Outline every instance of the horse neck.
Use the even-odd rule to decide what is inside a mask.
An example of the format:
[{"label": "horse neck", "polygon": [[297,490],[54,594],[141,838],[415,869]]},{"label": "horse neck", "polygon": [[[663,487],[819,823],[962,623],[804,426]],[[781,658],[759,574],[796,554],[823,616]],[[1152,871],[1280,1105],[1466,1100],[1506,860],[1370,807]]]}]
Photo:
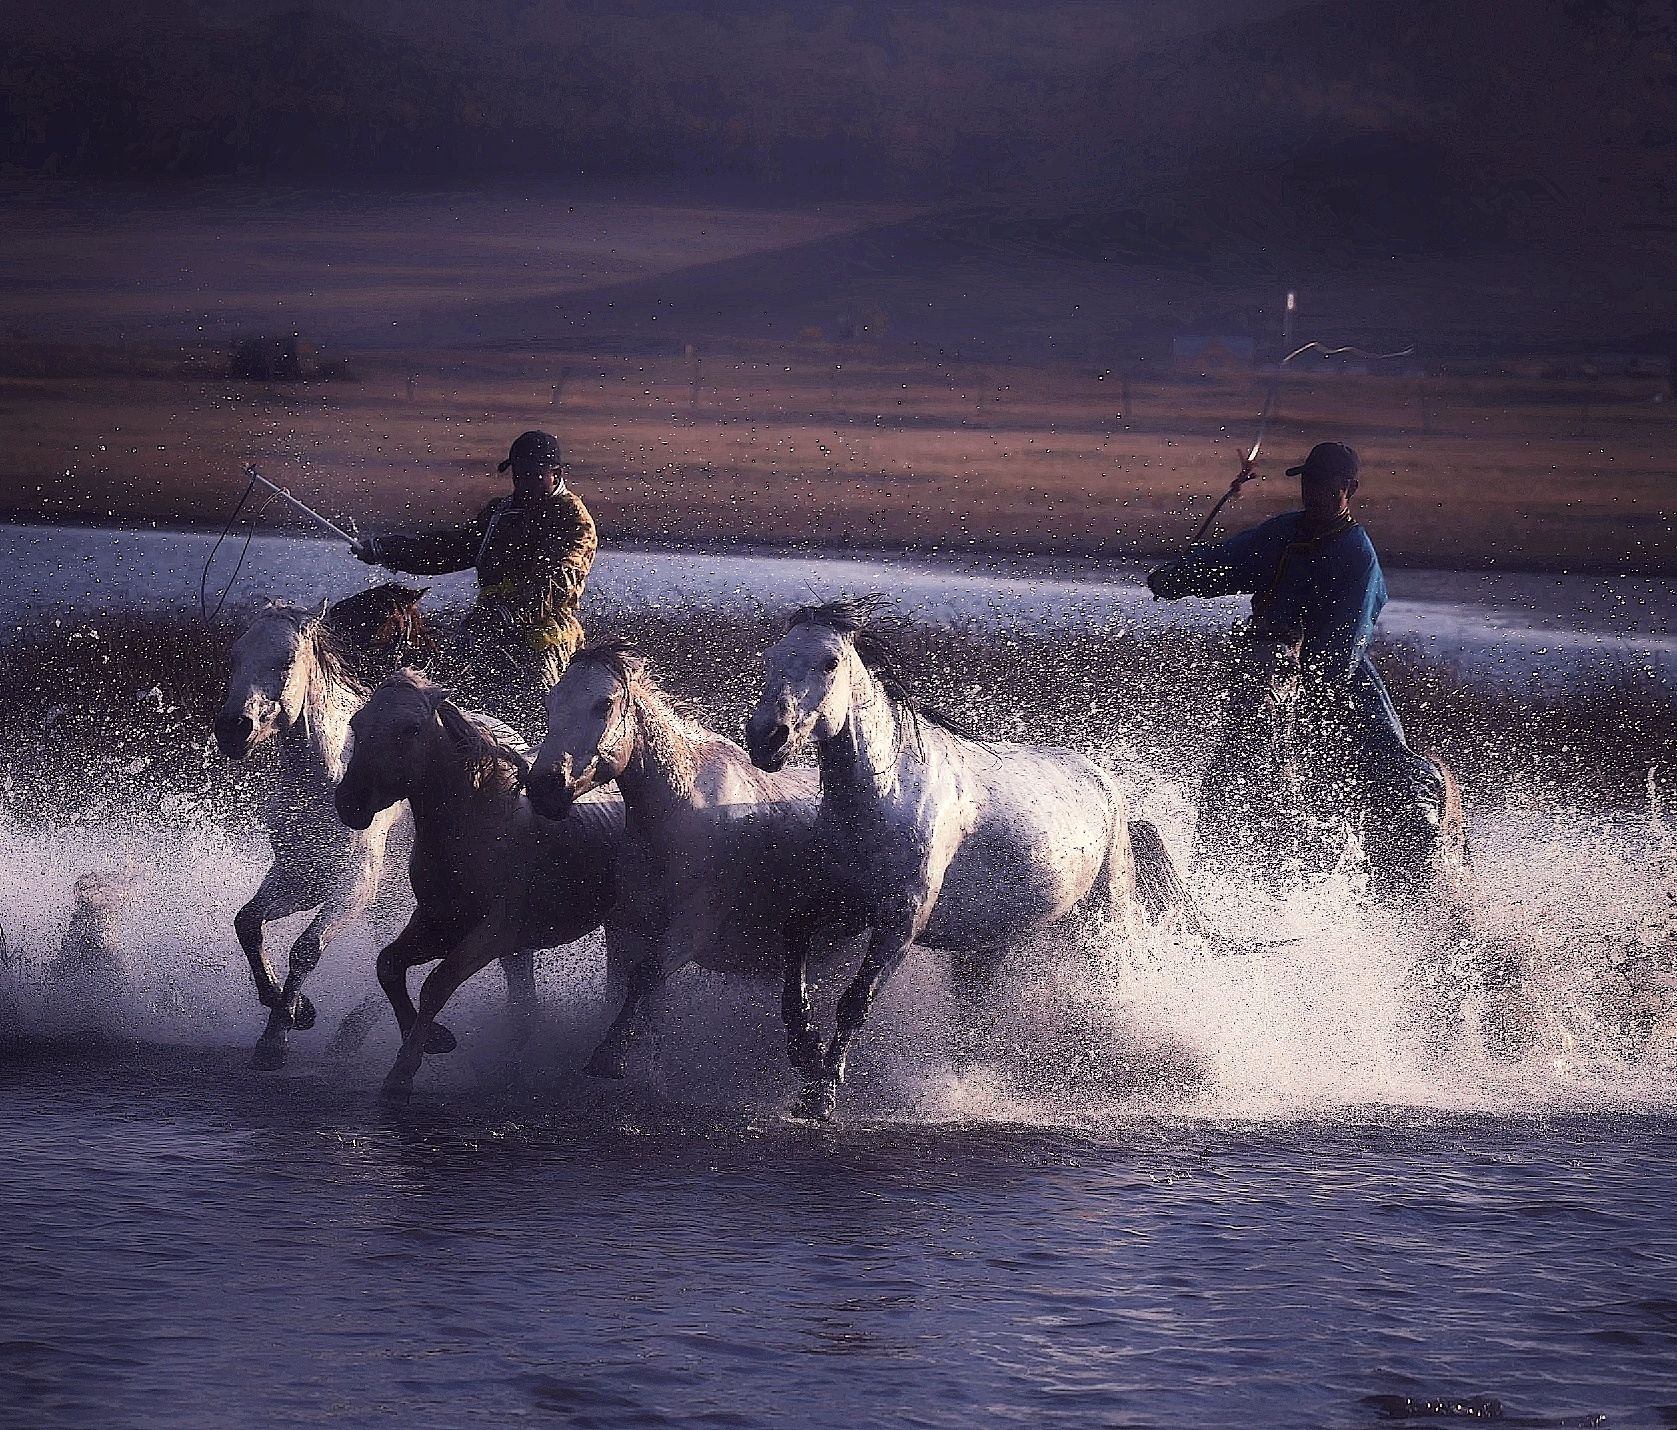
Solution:
[{"label": "horse neck", "polygon": [[629,736],[633,746],[617,781],[631,816],[641,821],[655,821],[692,800],[699,756],[693,730],[660,696],[634,687],[630,691]]},{"label": "horse neck", "polygon": [[888,796],[899,786],[899,763],[911,743],[902,725],[913,716],[900,707],[853,649],[846,656],[850,666],[851,701],[845,722],[836,734],[816,744],[823,800],[840,803],[877,800]]},{"label": "horse neck", "polygon": [[472,761],[457,749],[439,726],[432,731],[417,778],[411,781],[407,797],[417,826],[426,830],[431,838],[441,837],[445,842],[475,845],[481,842],[471,820],[462,816],[493,803],[496,795],[489,785],[475,780]]},{"label": "horse neck", "polygon": [[320,657],[312,637],[304,636],[297,659],[307,667],[292,678],[300,678],[304,686],[299,718],[286,724],[280,738],[281,760],[295,774],[320,775],[334,785],[343,777],[350,719],[365,700],[361,693],[341,679]]}]

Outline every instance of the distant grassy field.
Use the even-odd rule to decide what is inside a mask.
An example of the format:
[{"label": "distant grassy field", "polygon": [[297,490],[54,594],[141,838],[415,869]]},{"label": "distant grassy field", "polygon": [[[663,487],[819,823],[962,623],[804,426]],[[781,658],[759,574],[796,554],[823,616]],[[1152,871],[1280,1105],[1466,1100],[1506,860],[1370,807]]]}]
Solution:
[{"label": "distant grassy field", "polygon": [[[1136,555],[1177,546],[1232,477],[1263,403],[1266,374],[1176,375],[1140,359],[1191,323],[1268,332],[1276,283],[1187,248],[1113,263],[994,235],[978,221],[860,205],[743,206],[671,195],[295,193],[247,186],[184,191],[46,185],[6,192],[0,237],[0,513],[19,518],[221,524],[248,459],[329,510],[388,525],[450,520],[502,490],[492,469],[519,430],[554,429],[608,540],[809,542],[817,545]],[[1274,476],[1325,436],[1352,441],[1366,459],[1362,511],[1388,560],[1414,564],[1672,572],[1677,404],[1655,401],[1655,380],[1552,381],[1329,374],[1307,360],[1290,369],[1261,465]],[[1582,282],[1520,289],[1559,257],[1322,273],[1302,297],[1310,334],[1387,347],[1394,332],[1471,352],[1488,343],[1582,345],[1599,323],[1654,322],[1637,295]],[[228,378],[229,347],[242,335],[291,333],[319,342],[337,377],[295,384]],[[1288,504],[1293,485],[1281,478],[1249,490],[1228,523],[1246,522]],[[1557,317],[1556,293],[1578,300]]]},{"label": "distant grassy field", "polygon": [[[23,518],[219,524],[240,489],[239,468],[248,458],[325,509],[388,525],[451,520],[501,490],[492,470],[513,434],[533,425],[557,431],[607,538],[709,543],[728,540],[1090,554],[1147,554],[1179,544],[1234,472],[1263,402],[1264,376],[1130,378],[1074,364],[1014,366],[917,360],[874,346],[813,341],[702,346],[693,357],[471,350],[350,354],[347,379],[293,384],[236,382],[220,376],[222,349],[0,344],[0,512]],[[1315,439],[1350,440],[1364,454],[1363,514],[1389,560],[1414,564],[1669,572],[1677,568],[1672,450],[1677,404],[1653,401],[1651,382],[1304,376],[1288,377],[1260,465],[1274,478],[1248,493],[1227,520],[1241,523],[1289,504],[1295,485],[1278,475]]]}]

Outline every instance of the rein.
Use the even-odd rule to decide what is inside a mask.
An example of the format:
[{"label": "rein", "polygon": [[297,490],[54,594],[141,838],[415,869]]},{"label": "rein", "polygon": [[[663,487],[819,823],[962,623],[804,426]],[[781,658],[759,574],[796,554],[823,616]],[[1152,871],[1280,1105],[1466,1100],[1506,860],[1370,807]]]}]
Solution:
[{"label": "rein", "polygon": [[213,611],[208,610],[208,599],[207,595],[209,575],[220,547],[231,532],[241,512],[259,484],[253,467],[248,482],[211,549],[202,569],[200,585],[200,614],[203,624],[211,624],[220,614],[237,580],[255,535],[255,523],[275,498],[272,494],[251,514],[249,527],[232,573],[219,594]]}]

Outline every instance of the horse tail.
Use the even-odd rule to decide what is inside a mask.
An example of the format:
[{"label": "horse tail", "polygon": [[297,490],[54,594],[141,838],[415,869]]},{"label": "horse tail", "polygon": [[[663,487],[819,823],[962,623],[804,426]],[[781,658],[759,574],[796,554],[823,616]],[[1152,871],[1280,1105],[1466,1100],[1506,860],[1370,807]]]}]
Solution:
[{"label": "horse tail", "polygon": [[1181,910],[1191,919],[1197,917],[1197,912],[1156,825],[1146,820],[1130,820],[1127,825],[1135,865],[1137,894],[1149,918],[1156,923],[1174,911]]},{"label": "horse tail", "polygon": [[1262,943],[1253,943],[1230,938],[1212,928],[1204,912],[1187,888],[1156,825],[1146,820],[1131,820],[1127,825],[1135,870],[1138,897],[1149,919],[1157,923],[1171,916],[1178,916],[1185,931],[1202,940],[1219,954],[1248,953],[1294,941],[1289,939]]}]

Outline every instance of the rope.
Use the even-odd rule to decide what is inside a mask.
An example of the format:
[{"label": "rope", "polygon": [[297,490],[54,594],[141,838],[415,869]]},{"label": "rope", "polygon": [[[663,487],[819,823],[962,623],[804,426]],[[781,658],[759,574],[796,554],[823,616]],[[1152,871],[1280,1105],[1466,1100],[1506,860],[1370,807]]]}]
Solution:
[{"label": "rope", "polygon": [[[1294,360],[1311,351],[1319,351],[1323,357],[1352,354],[1374,361],[1390,360],[1411,355],[1415,350],[1413,344],[1399,351],[1377,353],[1351,345],[1327,348],[1321,341],[1311,341],[1288,352],[1276,364],[1270,380],[1254,441],[1243,457],[1240,470],[1225,493],[1221,496],[1190,540],[1190,545],[1198,545],[1211,529],[1221,511],[1230,500],[1236,497],[1247,482],[1261,478],[1254,464],[1276,413],[1280,379],[1283,369]],[[1284,342],[1290,340],[1291,295],[1289,295],[1288,323]]]},{"label": "rope", "polygon": [[[247,531],[233,572],[220,592],[213,611],[208,610],[207,590],[209,574],[220,547],[230,533],[257,485],[253,474],[212,548],[201,572],[200,591],[200,615],[204,624],[212,624],[220,614],[244,564],[255,534],[254,523]],[[271,495],[251,516],[252,523],[262,514],[273,500]]]}]

